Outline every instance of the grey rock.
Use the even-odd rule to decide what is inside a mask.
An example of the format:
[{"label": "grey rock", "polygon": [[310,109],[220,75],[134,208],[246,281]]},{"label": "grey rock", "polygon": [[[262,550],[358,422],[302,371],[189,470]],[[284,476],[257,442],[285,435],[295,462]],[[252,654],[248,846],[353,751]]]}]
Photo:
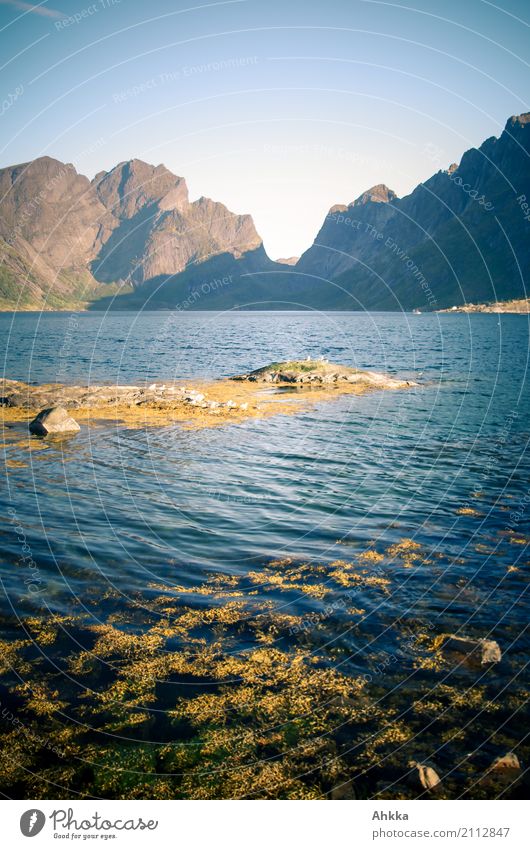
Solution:
[{"label": "grey rock", "polygon": [[5,405],[9,407],[13,407],[28,408],[31,403],[31,397],[28,393],[20,392],[16,392],[7,396]]},{"label": "grey rock", "polygon": [[188,390],[184,395],[184,401],[191,403],[195,402],[199,403],[205,400],[205,395],[195,390]]},{"label": "grey rock", "polygon": [[449,651],[465,655],[479,662],[483,665],[500,662],[502,658],[501,649],[496,641],[488,639],[478,639],[450,634],[446,638],[443,644],[443,649]]},{"label": "grey rock", "polygon": [[80,430],[80,426],[68,413],[63,407],[53,407],[41,411],[29,425],[29,429],[32,434],[43,436],[54,434],[72,433]]},{"label": "grey rock", "polygon": [[479,780],[480,784],[487,788],[492,795],[497,796],[502,788],[511,787],[519,780],[523,773],[520,761],[516,754],[510,751],[505,754],[495,758],[490,766],[483,774]]},{"label": "grey rock", "polygon": [[[317,383],[330,385],[342,381],[348,381],[352,383],[362,383],[376,388],[387,389],[399,389],[416,384],[412,382],[398,380],[385,374],[369,371],[362,371],[346,366],[331,363],[322,359],[318,361],[286,361],[282,363],[274,363],[249,373],[236,375],[231,379],[235,380],[272,383],[297,384]],[[278,368],[281,364],[282,368]]]},{"label": "grey rock", "polygon": [[434,765],[428,762],[409,761],[409,767],[414,770],[414,776],[425,790],[431,791],[438,787],[441,783],[441,779]]}]

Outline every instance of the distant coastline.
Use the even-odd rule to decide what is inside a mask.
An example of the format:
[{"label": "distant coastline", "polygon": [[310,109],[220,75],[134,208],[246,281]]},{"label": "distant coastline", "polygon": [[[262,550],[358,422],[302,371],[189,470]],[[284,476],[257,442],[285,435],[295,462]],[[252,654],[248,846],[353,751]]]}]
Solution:
[{"label": "distant coastline", "polygon": [[530,313],[530,299],[517,299],[490,303],[470,304],[466,304],[445,309],[439,310],[436,312],[443,313],[507,313],[526,314]]}]

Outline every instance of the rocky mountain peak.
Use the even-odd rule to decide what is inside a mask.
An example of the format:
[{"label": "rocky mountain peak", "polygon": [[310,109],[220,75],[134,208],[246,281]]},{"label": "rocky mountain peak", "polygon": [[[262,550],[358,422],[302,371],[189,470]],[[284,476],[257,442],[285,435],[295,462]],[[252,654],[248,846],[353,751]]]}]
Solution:
[{"label": "rocky mountain peak", "polygon": [[137,159],[118,163],[111,171],[97,175],[93,182],[100,201],[115,215],[121,218],[131,218],[143,208],[156,203],[164,210],[184,208],[188,203],[188,192],[185,180],[173,174],[162,164],[154,166]]},{"label": "rocky mountain peak", "polygon": [[396,193],[384,184],[378,184],[369,189],[362,194],[353,202],[352,206],[361,206],[370,202],[377,203],[388,203],[398,198],[397,197]]},{"label": "rocky mountain peak", "polygon": [[330,208],[328,212],[328,216],[330,216],[334,214],[339,212],[343,212],[347,211],[348,207],[347,205],[341,204],[335,204]]},{"label": "rocky mountain peak", "polygon": [[519,114],[510,117],[506,123],[505,130],[509,132],[511,130],[515,127],[523,127],[530,122],[530,112]]},{"label": "rocky mountain peak", "polygon": [[44,156],[30,162],[0,169],[0,235],[24,254],[24,258],[47,268],[46,276],[51,280],[53,274],[64,267],[79,266],[86,263],[98,231],[98,219],[103,209],[93,194],[88,178],[78,174],[73,165],[63,163],[48,156]]},{"label": "rocky mountain peak", "polygon": [[43,156],[29,162],[6,168],[0,171],[1,175],[10,179],[12,186],[11,193],[16,199],[25,194],[31,199],[35,200],[35,190],[39,189],[39,202],[49,203],[59,200],[64,193],[73,190],[77,191],[84,190],[90,185],[87,178],[78,174],[74,166],[70,163],[66,164],[48,156]]}]

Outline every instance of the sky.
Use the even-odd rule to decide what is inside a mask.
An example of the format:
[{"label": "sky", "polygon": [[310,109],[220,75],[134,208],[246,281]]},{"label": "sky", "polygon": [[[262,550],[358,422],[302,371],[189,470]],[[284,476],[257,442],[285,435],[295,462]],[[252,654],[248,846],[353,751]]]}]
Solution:
[{"label": "sky", "polygon": [[198,3],[193,0],[51,0],[39,3],[0,0],[0,119],[0,168],[46,155],[71,163],[89,177],[131,157],[163,165],[186,179],[192,200],[204,195],[226,204],[232,211],[251,214],[271,258],[296,256],[311,245],[331,205],[350,202],[371,186],[384,182],[401,197],[436,171],[460,160],[465,150],[502,131],[508,117],[530,110],[530,4],[525,0],[410,0],[401,3],[376,0],[237,0]]}]

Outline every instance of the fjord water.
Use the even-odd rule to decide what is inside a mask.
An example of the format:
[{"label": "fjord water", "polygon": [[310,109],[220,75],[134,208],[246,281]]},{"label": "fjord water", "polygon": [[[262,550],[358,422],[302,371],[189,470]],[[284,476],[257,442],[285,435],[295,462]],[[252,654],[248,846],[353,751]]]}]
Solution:
[{"label": "fjord water", "polygon": [[[372,673],[380,657],[400,657],[380,686],[401,690],[403,702],[413,699],[406,687],[412,658],[400,655],[396,623],[419,621],[437,633],[454,632],[498,640],[504,662],[488,670],[486,683],[505,698],[522,683],[530,645],[528,631],[529,522],[530,518],[529,323],[527,315],[247,312],[154,312],[150,313],[1,314],[2,366],[5,377],[31,382],[130,383],[224,377],[279,360],[327,357],[330,361],[394,374],[418,382],[411,390],[342,397],[296,413],[203,430],[172,427],[130,429],[109,423],[83,428],[75,437],[28,451],[22,447],[23,425],[4,430],[6,465],[2,511],[2,608],[6,623],[18,617],[83,614],[100,623],[153,586],[192,588],[213,575],[237,576],[258,572],[276,560],[321,564],[350,559],[369,549],[384,552],[406,539],[422,545],[423,562],[406,569],[398,557],[386,556],[383,568],[392,581],[391,593],[374,598],[371,588],[361,583],[354,593],[355,606],[367,613],[355,630],[340,616],[326,618],[327,639],[337,647],[337,664],[351,675]],[[305,593],[269,594],[281,612],[303,617],[321,610],[325,602]],[[17,524],[39,570],[39,594],[30,594]],[[504,729],[514,748],[522,739],[521,714]],[[456,685],[465,688],[467,671],[462,669]],[[251,589],[258,600],[263,588],[256,582]]]}]

